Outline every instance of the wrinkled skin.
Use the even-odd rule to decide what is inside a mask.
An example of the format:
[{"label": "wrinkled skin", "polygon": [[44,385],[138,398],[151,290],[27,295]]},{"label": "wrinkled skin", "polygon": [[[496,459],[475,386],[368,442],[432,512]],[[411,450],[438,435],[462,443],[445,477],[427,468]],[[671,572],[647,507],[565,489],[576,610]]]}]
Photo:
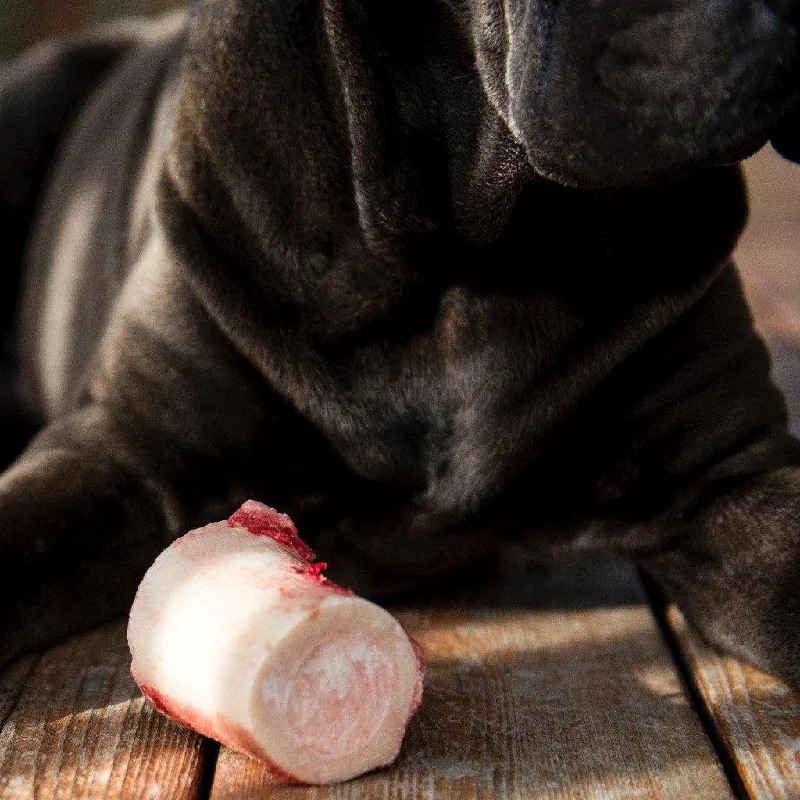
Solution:
[{"label": "wrinkled skin", "polygon": [[472,0],[473,31],[487,66],[487,89],[493,104],[525,146],[527,155],[539,174],[573,186],[636,186],[673,178],[708,164],[730,162],[755,152],[775,130],[776,119],[784,118],[796,104],[798,83],[796,11],[787,0],[702,2],[661,0],[629,2],[566,0]]},{"label": "wrinkled skin", "polygon": [[0,660],[125,611],[144,569],[170,538],[252,495],[289,513],[331,567],[331,576],[363,593],[386,594],[486,560],[502,536],[550,550],[606,548],[637,560],[683,608],[705,637],[799,685],[800,445],[787,431],[785,402],[771,381],[767,351],[754,330],[730,256],[746,218],[746,200],[736,160],[772,137],[787,154],[797,153],[798,66],[794,8],[759,3],[410,0],[398,2],[207,0],[186,21],[117,27],[35,52],[0,76],[0,225],[11,254],[1,277],[9,291],[25,264],[18,334],[24,396],[47,424],[0,479]]}]

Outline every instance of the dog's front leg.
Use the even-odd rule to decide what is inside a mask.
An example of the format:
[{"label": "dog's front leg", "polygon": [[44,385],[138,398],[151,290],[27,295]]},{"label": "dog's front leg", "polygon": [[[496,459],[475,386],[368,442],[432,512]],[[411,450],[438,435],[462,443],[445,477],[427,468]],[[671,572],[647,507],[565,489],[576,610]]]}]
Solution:
[{"label": "dog's front leg", "polygon": [[104,621],[122,612],[132,597],[138,579],[179,520],[169,518],[168,503],[162,488],[146,480],[118,449],[125,446],[107,415],[98,407],[88,407],[45,429],[0,480],[0,665],[26,650]]},{"label": "dog's front leg", "polygon": [[171,277],[144,301],[142,292],[134,292],[135,302],[119,304],[123,310],[110,326],[79,404],[48,425],[0,479],[0,665],[24,651],[125,613],[143,572],[166,543],[189,524],[202,520],[210,502],[230,501],[263,426],[269,394],[206,316],[187,288]]},{"label": "dog's front leg", "polygon": [[789,466],[772,472],[708,487],[705,500],[701,499],[674,524],[678,534],[669,547],[662,552],[645,558],[641,563],[685,613],[692,624],[712,645],[738,656],[781,678],[794,688],[800,688],[800,468]]}]

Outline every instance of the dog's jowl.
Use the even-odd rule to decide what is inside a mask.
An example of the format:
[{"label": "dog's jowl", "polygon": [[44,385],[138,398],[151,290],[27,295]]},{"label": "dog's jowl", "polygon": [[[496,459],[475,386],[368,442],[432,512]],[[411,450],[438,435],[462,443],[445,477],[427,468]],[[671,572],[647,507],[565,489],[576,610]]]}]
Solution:
[{"label": "dog's jowl", "polygon": [[0,660],[124,611],[146,566],[174,535],[254,495],[293,515],[341,582],[379,596],[484,562],[503,537],[535,547],[604,547],[638,560],[708,639],[800,686],[800,451],[729,257],[747,217],[738,161],[773,138],[787,156],[800,151],[799,5],[786,2],[455,0],[204,0],[187,16],[119,23],[74,39],[41,46],[0,71],[0,287],[9,334],[15,286],[20,402],[44,421],[40,432],[0,479]]}]

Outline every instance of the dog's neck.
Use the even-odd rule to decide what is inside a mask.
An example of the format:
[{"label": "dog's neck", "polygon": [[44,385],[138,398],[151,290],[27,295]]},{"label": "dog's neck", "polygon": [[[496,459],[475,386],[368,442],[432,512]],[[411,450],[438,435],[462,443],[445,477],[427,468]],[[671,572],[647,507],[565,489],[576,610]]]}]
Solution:
[{"label": "dog's neck", "polygon": [[[520,189],[533,177],[522,150],[487,97],[468,32],[452,7],[430,2],[363,3],[329,0],[322,3],[219,0],[202,4],[197,10],[181,83],[178,120],[168,168],[180,193],[218,238],[235,229],[241,242],[243,226],[257,251],[281,249],[276,232],[292,230],[292,242],[307,236],[311,248],[338,232],[350,227],[374,253],[394,257],[434,230],[448,230],[471,242],[492,239],[506,224]],[[300,174],[286,172],[288,163],[305,165]]]}]

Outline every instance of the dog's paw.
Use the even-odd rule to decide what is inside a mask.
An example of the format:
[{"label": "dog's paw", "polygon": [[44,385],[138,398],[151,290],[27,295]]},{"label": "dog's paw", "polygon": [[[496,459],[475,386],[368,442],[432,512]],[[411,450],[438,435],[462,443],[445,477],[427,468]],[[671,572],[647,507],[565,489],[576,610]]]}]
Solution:
[{"label": "dog's paw", "polygon": [[676,544],[663,552],[642,560],[642,565],[657,581],[670,599],[676,602],[693,626],[711,645],[752,663],[786,682],[795,689],[800,689],[800,503],[800,468],[788,468],[753,478],[710,502],[686,527]]}]

